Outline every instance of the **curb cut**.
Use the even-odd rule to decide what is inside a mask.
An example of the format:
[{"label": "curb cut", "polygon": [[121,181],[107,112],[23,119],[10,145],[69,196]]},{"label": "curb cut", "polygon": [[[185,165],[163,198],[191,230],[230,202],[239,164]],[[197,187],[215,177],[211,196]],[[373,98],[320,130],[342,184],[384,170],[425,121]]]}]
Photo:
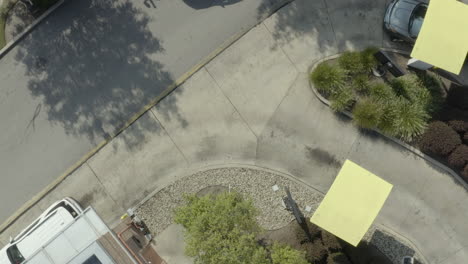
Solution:
[{"label": "curb cut", "polygon": [[[270,168],[255,164],[241,163],[237,163],[233,163],[217,164],[213,164],[194,167],[188,168],[181,174],[173,178],[166,186],[157,188],[140,201],[138,204],[131,208],[131,210],[135,211],[141,206],[153,197],[154,195],[176,183],[177,181],[182,180],[195,174],[201,172],[218,169],[231,168],[243,168],[257,170],[278,175],[287,179],[297,184],[304,186],[309,189],[323,196],[327,195],[326,194],[305,181],[286,172],[281,171],[276,169]],[[425,257],[420,251],[418,247],[408,238],[389,227],[379,223],[372,223],[371,228],[379,229],[388,233],[396,237],[411,246],[422,259],[421,260],[425,263],[429,263]],[[385,253],[381,252],[382,254],[386,255]]]},{"label": "curb cut", "polygon": [[[276,5],[272,6],[268,13],[263,14],[256,23],[240,31],[229,38],[216,49],[204,58],[187,72],[182,75],[170,85],[159,95],[154,98],[139,111],[126,121],[121,128],[116,130],[114,133],[109,135],[102,141],[70,167],[62,174],[51,183],[47,185],[44,189],[27,201],[6,220],[0,224],[0,235],[17,220],[22,215],[36,204],[44,197],[58,186],[63,181],[108,143],[130,126],[160,101],[165,98],[169,94],[212,60],[246,34],[253,28],[257,26],[280,9],[294,1],[295,0],[284,0]],[[38,21],[29,26],[23,33],[8,44],[4,48],[0,50],[0,59],[18,42],[38,24],[43,19],[64,2],[64,0],[59,0],[59,2],[38,18]]]},{"label": "curb cut", "polygon": [[2,48],[0,50],[0,59],[4,56],[17,44],[28,34],[40,23],[48,16],[53,12],[65,2],[65,0],[59,0],[59,1],[46,10],[43,14],[36,19],[35,19],[33,23],[26,27],[20,34],[15,37],[10,41]]},{"label": "curb cut", "polygon": [[[394,137],[386,135],[377,129],[368,129],[370,130],[378,133],[378,134],[408,150],[414,154],[422,158],[439,169],[451,175],[455,179],[457,183],[461,185],[468,191],[468,184],[454,171],[450,168],[429,156],[425,154],[418,149]],[[325,98],[316,90],[311,81],[309,77],[309,85],[311,89],[317,98],[324,104],[330,107],[330,101]],[[325,61],[339,57],[342,53],[329,56],[315,62],[309,69],[309,74],[321,63]],[[352,113],[348,111],[343,111],[338,113],[343,114],[349,118],[354,119]],[[409,53],[399,50],[382,48],[382,50],[394,52],[398,52],[403,54],[407,54]]]}]

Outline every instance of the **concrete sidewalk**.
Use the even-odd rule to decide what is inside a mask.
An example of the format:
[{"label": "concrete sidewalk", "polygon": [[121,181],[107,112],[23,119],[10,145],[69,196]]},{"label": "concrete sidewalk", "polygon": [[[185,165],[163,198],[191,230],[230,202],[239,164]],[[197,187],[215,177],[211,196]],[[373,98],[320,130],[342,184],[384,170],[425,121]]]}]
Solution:
[{"label": "concrete sidewalk", "polygon": [[152,191],[163,188],[179,178],[207,166],[238,163],[266,167],[292,175],[323,192],[328,190],[344,160],[350,159],[383,178],[395,186],[377,221],[411,240],[431,264],[464,264],[468,258],[468,230],[465,225],[468,214],[468,193],[449,174],[439,170],[416,155],[378,135],[360,131],[346,118],[335,114],[315,97],[309,86],[307,70],[314,62],[326,56],[348,49],[359,49],[371,45],[391,47],[392,43],[387,40],[381,29],[381,21],[386,1],[363,0],[345,1],[336,0],[320,1],[296,0],[253,29],[194,75],[190,79],[162,101],[90,159],[2,235],[0,241],[5,242],[8,235],[15,234],[35,217],[52,201],[66,195],[75,197],[85,205],[92,204],[108,223],[112,224],[127,208],[135,205]]}]

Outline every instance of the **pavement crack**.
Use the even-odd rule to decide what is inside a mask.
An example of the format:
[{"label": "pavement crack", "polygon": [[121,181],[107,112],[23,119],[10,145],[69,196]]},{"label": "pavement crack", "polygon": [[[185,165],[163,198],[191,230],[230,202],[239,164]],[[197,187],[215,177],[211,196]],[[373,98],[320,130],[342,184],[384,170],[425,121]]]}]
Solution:
[{"label": "pavement crack", "polygon": [[99,183],[102,187],[105,192],[109,197],[116,205],[120,206],[120,205],[114,197],[110,194],[105,186],[101,180],[98,176],[97,174],[93,169],[88,162],[87,160],[85,163],[86,165],[91,171],[96,178]]},{"label": "pavement crack", "polygon": [[335,30],[333,24],[332,17],[330,15],[329,9],[327,3],[327,1],[325,0],[323,2],[325,6],[325,9],[327,14],[331,29],[332,30],[335,42],[337,48],[339,49],[338,41],[337,38]]},{"label": "pavement crack", "polygon": [[[256,140],[256,146],[258,147],[259,140],[257,134],[256,134],[248,123],[237,108],[234,104],[221,88],[220,84],[217,81],[205,66],[203,68],[214,82],[218,88],[224,96],[227,99],[234,109],[239,115],[242,120],[246,125],[253,135],[255,136]],[[256,149],[255,158],[257,155],[257,147]]]},{"label": "pavement crack", "polygon": [[152,107],[149,111],[155,120],[159,123],[161,127],[169,138],[176,148],[181,154],[185,161],[187,165],[190,164],[186,156],[181,149],[174,140],[171,136],[170,134],[159,119],[158,119],[156,115],[153,111],[153,109]]},{"label": "pavement crack", "polygon": [[[296,71],[296,73],[301,73],[300,69],[298,69],[297,65],[296,65],[286,52],[284,50],[281,46],[282,45],[277,45],[277,46],[286,57],[288,60],[293,66]],[[273,34],[268,28],[265,24],[264,22],[261,23],[265,29],[269,34],[271,38],[273,38]]]}]

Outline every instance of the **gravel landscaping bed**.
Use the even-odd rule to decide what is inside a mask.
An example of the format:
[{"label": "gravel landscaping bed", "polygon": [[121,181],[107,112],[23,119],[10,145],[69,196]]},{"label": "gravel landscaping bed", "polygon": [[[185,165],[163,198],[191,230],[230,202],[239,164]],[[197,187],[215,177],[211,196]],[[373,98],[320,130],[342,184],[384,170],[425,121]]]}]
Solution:
[{"label": "gravel landscaping bed", "polygon": [[[306,218],[310,218],[322,199],[323,194],[303,184],[281,175],[249,168],[220,168],[203,171],[181,179],[161,190],[134,211],[144,221],[153,235],[157,236],[173,222],[173,210],[184,203],[184,194],[195,194],[211,186],[221,186],[241,193],[252,199],[255,207],[259,209],[258,223],[265,229],[270,230],[281,228],[291,222],[294,218],[290,212],[284,209],[281,198],[285,195],[284,187],[289,187],[291,193]],[[421,259],[408,244],[392,236],[387,232],[374,227],[369,230],[364,239],[371,242],[391,259],[394,263],[399,264],[403,256],[414,254],[417,259]],[[305,211],[306,206],[313,208],[310,212]],[[276,191],[271,187],[277,185],[280,189]]]}]

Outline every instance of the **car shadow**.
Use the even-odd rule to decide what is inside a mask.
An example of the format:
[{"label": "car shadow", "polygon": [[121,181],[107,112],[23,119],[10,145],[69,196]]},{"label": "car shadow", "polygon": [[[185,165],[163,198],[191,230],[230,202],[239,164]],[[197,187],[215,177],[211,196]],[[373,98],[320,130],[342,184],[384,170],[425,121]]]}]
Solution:
[{"label": "car shadow", "polygon": [[235,4],[243,0],[183,0],[185,4],[189,6],[194,9],[204,9],[209,8],[215,6],[219,6],[224,7],[226,6]]}]

